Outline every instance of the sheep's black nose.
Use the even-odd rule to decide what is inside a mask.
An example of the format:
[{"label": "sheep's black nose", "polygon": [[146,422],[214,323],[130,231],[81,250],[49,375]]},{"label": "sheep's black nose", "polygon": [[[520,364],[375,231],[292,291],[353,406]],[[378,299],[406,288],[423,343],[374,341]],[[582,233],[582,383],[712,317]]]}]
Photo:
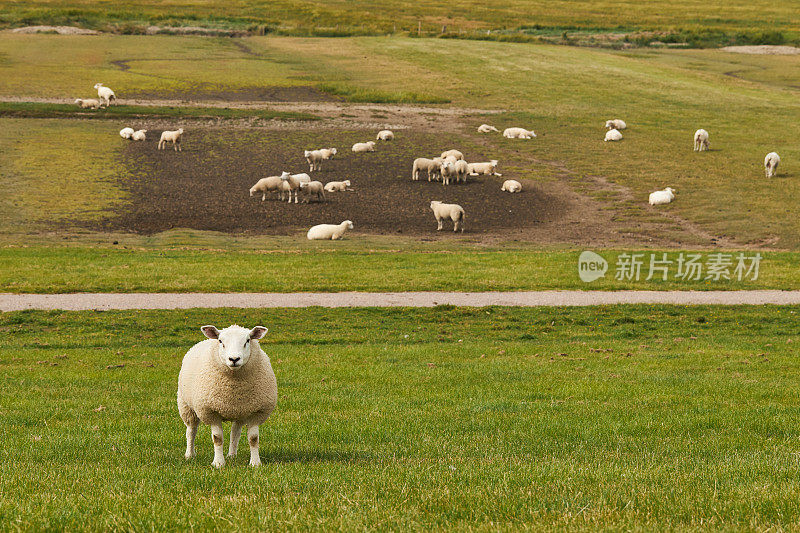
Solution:
[{"label": "sheep's black nose", "polygon": [[240,359],[240,357],[235,357],[237,358],[230,357],[229,360],[232,364],[236,364]]}]

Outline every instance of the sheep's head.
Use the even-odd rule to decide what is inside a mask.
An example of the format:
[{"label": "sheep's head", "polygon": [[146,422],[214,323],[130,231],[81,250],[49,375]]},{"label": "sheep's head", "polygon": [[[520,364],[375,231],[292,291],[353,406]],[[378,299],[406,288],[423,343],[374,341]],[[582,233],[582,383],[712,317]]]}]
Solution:
[{"label": "sheep's head", "polygon": [[350,180],[346,180],[342,183],[344,183],[344,185],[348,187],[352,185],[351,184]]},{"label": "sheep's head", "polygon": [[304,157],[308,158],[311,155],[312,151],[305,150],[304,153]]},{"label": "sheep's head", "polygon": [[671,187],[667,187],[666,189],[665,187],[665,191],[669,193],[670,195],[674,196],[675,191]]},{"label": "sheep's head", "polygon": [[333,156],[337,154],[337,149],[335,148],[330,148],[329,151],[330,149],[331,156]]},{"label": "sheep's head", "polygon": [[94,89],[98,89],[103,86],[103,83],[97,83],[94,85]]},{"label": "sheep's head", "polygon": [[80,104],[84,101],[83,100],[79,98],[77,99],[76,99],[74,103],[76,104]]},{"label": "sheep's head", "polygon": [[491,160],[490,162],[493,166],[497,166],[499,161],[497,160]]},{"label": "sheep's head", "polygon": [[376,143],[375,141],[367,141],[369,142],[365,143],[371,147],[374,147]]},{"label": "sheep's head", "polygon": [[346,225],[347,228],[351,230],[354,228],[353,222],[349,220],[346,220],[342,222],[342,225]]},{"label": "sheep's head", "polygon": [[284,181],[288,181],[288,180],[291,175],[289,172],[283,171],[280,177],[280,179]]},{"label": "sheep's head", "polygon": [[430,206],[432,208],[434,208],[442,203],[441,201],[431,201]]},{"label": "sheep's head", "polygon": [[249,360],[251,353],[251,341],[263,338],[266,334],[268,329],[262,326],[257,326],[250,330],[237,325],[233,325],[220,331],[214,325],[205,325],[201,329],[205,336],[219,342],[218,356],[222,364],[232,369],[238,369],[244,366]]},{"label": "sheep's head", "polygon": [[177,130],[180,135],[182,135],[184,133],[184,129],[182,128],[180,128]]}]

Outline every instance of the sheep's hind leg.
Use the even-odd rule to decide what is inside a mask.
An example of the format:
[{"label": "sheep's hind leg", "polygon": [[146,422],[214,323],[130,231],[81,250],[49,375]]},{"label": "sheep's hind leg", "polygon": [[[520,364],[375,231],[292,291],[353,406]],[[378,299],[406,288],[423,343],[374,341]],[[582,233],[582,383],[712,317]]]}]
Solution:
[{"label": "sheep's hind leg", "polygon": [[225,465],[225,461],[223,448],[224,438],[221,422],[216,423],[211,425],[212,439],[214,447],[214,459],[211,465],[216,468],[221,468]]},{"label": "sheep's hind leg", "polygon": [[228,457],[236,457],[238,450],[239,442],[241,435],[243,425],[237,421],[233,421],[231,429],[229,446]]},{"label": "sheep's hind leg", "polygon": [[250,448],[250,459],[249,466],[253,467],[257,467],[261,465],[261,462],[259,454],[259,428],[256,424],[248,427],[247,435]]},{"label": "sheep's hind leg", "polygon": [[188,460],[192,458],[196,455],[195,441],[196,433],[197,435],[198,424],[196,421],[193,425],[187,424],[186,431],[186,438],[187,444],[186,448],[185,457]]}]

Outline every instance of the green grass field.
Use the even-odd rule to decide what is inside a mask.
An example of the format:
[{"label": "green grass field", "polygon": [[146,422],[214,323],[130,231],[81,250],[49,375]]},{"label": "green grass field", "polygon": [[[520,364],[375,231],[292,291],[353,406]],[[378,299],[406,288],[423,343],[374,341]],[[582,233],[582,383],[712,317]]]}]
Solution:
[{"label": "green grass field", "polygon": [[416,2],[389,0],[378,5],[365,0],[333,1],[310,0],[302,3],[288,1],[240,0],[223,3],[216,1],[154,1],[109,0],[100,5],[86,0],[59,2],[52,0],[21,0],[7,3],[0,19],[0,24],[7,26],[38,24],[76,24],[81,26],[128,33],[142,33],[149,24],[168,26],[201,26],[324,36],[338,36],[358,34],[415,33],[421,29],[424,35],[437,35],[446,26],[449,33],[478,35],[480,30],[515,31],[519,33],[547,34],[564,30],[581,30],[593,32],[627,32],[645,30],[687,30],[715,40],[744,40],[758,44],[766,38],[774,40],[775,34],[796,37],[798,29],[795,13],[798,7],[797,1],[775,2],[742,0],[699,2],[695,0],[632,2],[577,0],[530,1],[526,0],[488,1],[464,0],[448,3],[441,0],[423,0]]},{"label": "green grass field", "polygon": [[[0,347],[3,459],[0,463],[0,512],[4,530],[346,529],[575,530],[796,529],[800,524],[800,444],[796,416],[798,404],[797,307],[732,308],[635,306],[579,309],[477,309],[233,310],[161,312],[27,312],[0,314],[5,341]],[[264,324],[271,330],[263,346],[272,359],[279,384],[279,407],[261,430],[262,468],[250,471],[241,455],[219,472],[210,467],[212,447],[207,426],[198,434],[198,458],[184,463],[184,429],[175,405],[176,380],[182,354],[201,337],[200,324]]]}]

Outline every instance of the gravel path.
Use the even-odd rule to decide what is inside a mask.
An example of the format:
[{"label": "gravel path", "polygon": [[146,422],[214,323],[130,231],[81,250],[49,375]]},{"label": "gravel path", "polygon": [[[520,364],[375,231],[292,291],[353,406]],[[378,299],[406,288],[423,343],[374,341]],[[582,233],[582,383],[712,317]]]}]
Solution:
[{"label": "gravel path", "polygon": [[302,307],[318,306],[325,307],[428,307],[444,304],[463,306],[577,306],[629,304],[720,305],[800,305],[800,291],[757,290],[753,291],[541,291],[519,292],[479,292],[475,293],[445,292],[362,293],[354,292],[330,293],[136,293],[116,294],[110,293],[38,294],[0,294],[0,312],[30,309],[97,310],[214,308],[224,307],[245,308]]}]

